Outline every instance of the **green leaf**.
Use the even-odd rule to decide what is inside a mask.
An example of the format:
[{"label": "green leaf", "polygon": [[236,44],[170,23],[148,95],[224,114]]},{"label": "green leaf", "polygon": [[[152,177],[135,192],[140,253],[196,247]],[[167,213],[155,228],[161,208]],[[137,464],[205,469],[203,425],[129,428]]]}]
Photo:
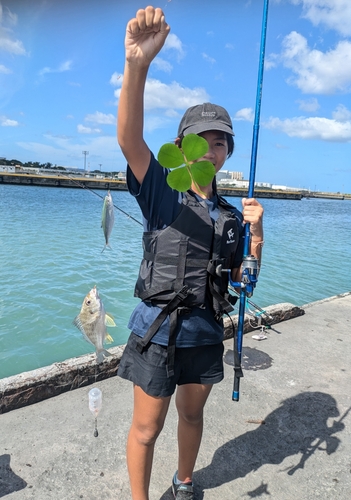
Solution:
[{"label": "green leaf", "polygon": [[214,165],[208,161],[199,161],[201,162],[196,162],[191,165],[191,174],[194,180],[197,184],[201,186],[205,186],[209,185],[212,181],[216,173]]},{"label": "green leaf", "polygon": [[158,162],[165,168],[170,168],[170,169],[178,167],[184,164],[184,159],[183,155],[181,151],[175,144],[168,143],[161,146],[158,155]]},{"label": "green leaf", "polygon": [[183,138],[182,143],[182,149],[187,160],[188,161],[194,161],[204,156],[208,151],[209,146],[207,141],[202,137],[195,134],[188,134]]},{"label": "green leaf", "polygon": [[192,181],[191,177],[186,167],[182,167],[175,169],[170,172],[167,177],[167,182],[170,187],[180,192],[184,192],[190,189]]}]

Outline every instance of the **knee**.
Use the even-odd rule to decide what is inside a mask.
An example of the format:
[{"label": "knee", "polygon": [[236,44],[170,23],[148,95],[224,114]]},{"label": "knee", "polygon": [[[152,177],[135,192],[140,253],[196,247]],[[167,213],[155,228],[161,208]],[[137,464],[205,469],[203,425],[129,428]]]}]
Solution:
[{"label": "knee", "polygon": [[138,442],[140,445],[147,446],[152,446],[156,441],[158,437],[162,430],[163,426],[153,425],[142,425],[132,424],[130,432]]},{"label": "knee", "polygon": [[180,418],[188,424],[193,425],[197,425],[203,421],[203,411],[202,409],[198,411],[192,411],[182,410],[178,409],[179,420]]}]

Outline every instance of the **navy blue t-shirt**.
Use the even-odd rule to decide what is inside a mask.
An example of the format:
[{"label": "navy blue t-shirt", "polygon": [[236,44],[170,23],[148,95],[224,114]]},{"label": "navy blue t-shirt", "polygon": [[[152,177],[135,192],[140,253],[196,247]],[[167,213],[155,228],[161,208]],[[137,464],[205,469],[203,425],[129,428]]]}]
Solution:
[{"label": "navy blue t-shirt", "polygon": [[[152,153],[149,167],[141,186],[134,176],[128,165],[127,170],[127,183],[129,191],[136,199],[142,211],[144,231],[151,231],[163,229],[172,224],[179,212],[182,201],[183,194],[171,189],[168,185],[166,179],[168,171],[162,168]],[[218,323],[214,317],[212,309],[208,307],[204,309],[196,307],[188,314],[178,316],[176,347],[192,347],[203,345],[217,344],[223,340],[223,322]],[[160,312],[161,308],[141,301],[134,310],[127,325],[136,335],[143,337]],[[167,317],[151,341],[163,345],[168,345],[169,329],[169,317]],[[206,204],[211,218],[215,221],[219,214],[217,195],[206,201],[199,196],[198,200]],[[242,255],[238,249],[238,256]],[[239,259],[238,268],[240,263]]]}]

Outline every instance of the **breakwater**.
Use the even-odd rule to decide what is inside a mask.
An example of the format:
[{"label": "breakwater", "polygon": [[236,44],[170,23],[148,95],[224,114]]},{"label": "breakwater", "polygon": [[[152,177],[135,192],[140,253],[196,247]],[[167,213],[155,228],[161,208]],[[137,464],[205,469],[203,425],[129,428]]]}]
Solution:
[{"label": "breakwater", "polygon": [[[69,176],[61,174],[50,175],[46,175],[27,173],[6,173],[0,173],[0,183],[6,184],[21,185],[51,187],[82,188],[100,190],[123,191],[127,190],[126,181],[114,179],[108,177],[102,178],[85,176]],[[255,197],[260,198],[286,199],[297,200],[301,200],[303,196],[301,192],[255,189]],[[218,192],[223,196],[228,196],[243,197],[247,196],[247,189],[224,187],[219,187]]]},{"label": "breakwater", "polygon": [[[57,173],[53,175],[47,175],[28,173],[20,173],[0,172],[0,183],[5,184],[52,187],[81,188],[100,190],[127,191],[126,181],[108,177],[101,177],[87,174],[78,176],[68,175]],[[256,188],[253,195],[257,198],[298,200],[312,198],[331,199],[338,200],[351,199],[351,194],[346,194],[322,192],[292,191]],[[247,197],[247,189],[235,187],[223,187],[217,187],[219,195],[225,196],[242,197]]]},{"label": "breakwater", "polygon": [[[115,376],[125,345],[113,347],[109,349],[111,356],[105,359],[103,363],[97,365],[95,353],[73,358],[34,370],[5,378],[0,379],[0,414],[33,404],[75,389]],[[299,307],[289,303],[282,303],[270,306],[265,309],[266,314],[259,319],[262,325],[267,324],[265,318],[270,317],[269,326],[294,318],[301,316],[305,314],[304,308]],[[233,338],[233,323],[236,329],[238,325],[238,315],[232,315],[231,318],[224,318],[224,340]],[[244,326],[244,334],[259,328],[258,324],[254,327],[252,318],[246,315]]]},{"label": "breakwater", "polygon": [[103,190],[127,190],[125,181],[121,181],[116,179],[106,178],[100,178],[85,176],[69,176],[57,174],[55,175],[47,175],[20,173],[0,173],[0,183],[6,184],[34,186],[51,187],[80,188]]}]

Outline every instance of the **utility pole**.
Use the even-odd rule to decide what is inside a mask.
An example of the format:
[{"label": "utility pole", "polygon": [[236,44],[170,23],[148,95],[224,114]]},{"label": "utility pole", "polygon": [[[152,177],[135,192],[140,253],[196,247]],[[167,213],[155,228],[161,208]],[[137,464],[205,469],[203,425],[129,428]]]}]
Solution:
[{"label": "utility pole", "polygon": [[101,173],[101,168],[102,164],[99,164],[100,170]]},{"label": "utility pole", "polygon": [[89,151],[82,151],[82,153],[84,156],[84,171],[86,171],[86,156],[89,155]]}]

